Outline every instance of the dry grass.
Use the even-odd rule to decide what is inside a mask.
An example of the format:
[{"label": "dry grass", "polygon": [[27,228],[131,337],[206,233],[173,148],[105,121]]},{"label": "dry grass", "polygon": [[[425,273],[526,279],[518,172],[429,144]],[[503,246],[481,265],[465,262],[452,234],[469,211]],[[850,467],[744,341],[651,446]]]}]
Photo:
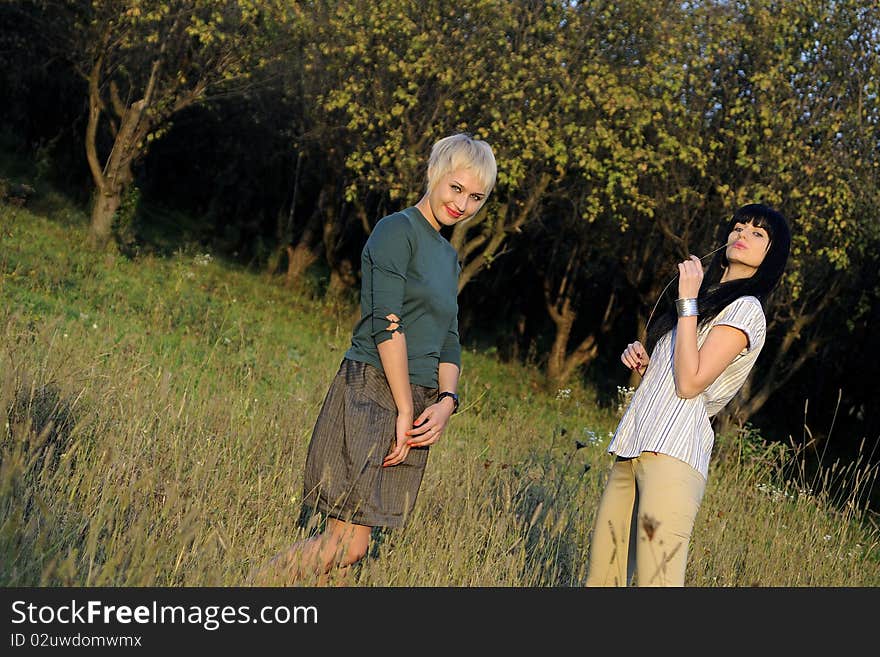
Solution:
[{"label": "dry grass", "polygon": [[[318,408],[348,341],[350,309],[290,291],[192,252],[131,262],[119,257],[98,258],[69,246],[82,236],[22,209],[0,208],[0,416],[0,578],[5,586],[232,586],[245,584],[248,573],[305,532],[298,524],[302,468],[309,436]],[[611,459],[603,452],[617,419],[616,409],[599,408],[589,391],[576,388],[556,396],[542,393],[536,373],[469,351],[464,354],[463,407],[432,455],[415,510],[406,529],[375,533],[371,556],[351,571],[344,584],[356,586],[581,586],[586,576],[591,523]],[[875,473],[860,464],[834,465],[821,476],[838,480],[836,497],[809,491],[798,478],[796,454],[741,436],[721,444],[690,549],[689,586],[876,586],[880,581],[877,528],[867,521],[864,498]]]}]

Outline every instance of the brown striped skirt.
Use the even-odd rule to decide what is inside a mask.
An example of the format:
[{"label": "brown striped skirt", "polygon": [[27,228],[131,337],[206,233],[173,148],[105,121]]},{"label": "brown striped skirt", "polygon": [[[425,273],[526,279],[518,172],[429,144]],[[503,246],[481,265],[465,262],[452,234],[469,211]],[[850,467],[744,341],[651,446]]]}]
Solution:
[{"label": "brown striped skirt", "polygon": [[[404,524],[414,505],[424,473],[429,447],[411,448],[405,461],[395,466],[383,467],[382,462],[395,443],[397,410],[385,375],[372,365],[344,358],[330,386],[315,424],[308,450],[304,478],[304,505],[333,518],[371,527],[399,527]],[[426,407],[436,401],[438,389],[411,384],[416,419]]]}]

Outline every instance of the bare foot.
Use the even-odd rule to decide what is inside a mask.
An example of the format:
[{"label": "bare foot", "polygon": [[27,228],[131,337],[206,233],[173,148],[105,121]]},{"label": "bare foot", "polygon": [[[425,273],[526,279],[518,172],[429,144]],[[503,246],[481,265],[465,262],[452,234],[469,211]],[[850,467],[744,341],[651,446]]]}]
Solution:
[{"label": "bare foot", "polygon": [[[317,548],[316,544],[316,537],[295,543],[286,550],[275,555],[264,565],[250,574],[249,584],[255,586],[290,586],[301,580],[309,574],[308,569],[304,567],[305,561],[314,559]],[[318,573],[310,573],[313,577]]]}]

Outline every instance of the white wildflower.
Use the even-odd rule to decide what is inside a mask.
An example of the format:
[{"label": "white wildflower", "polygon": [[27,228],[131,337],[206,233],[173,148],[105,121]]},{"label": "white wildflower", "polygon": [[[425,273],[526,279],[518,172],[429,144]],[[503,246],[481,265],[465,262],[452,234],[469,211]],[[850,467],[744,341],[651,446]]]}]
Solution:
[{"label": "white wildflower", "polygon": [[630,402],[635,391],[635,388],[624,386],[617,386],[617,395],[618,403],[617,410],[618,414],[622,414]]},{"label": "white wildflower", "polygon": [[602,440],[595,431],[583,427],[583,434],[585,439],[587,443],[594,446],[601,445],[603,441]]}]

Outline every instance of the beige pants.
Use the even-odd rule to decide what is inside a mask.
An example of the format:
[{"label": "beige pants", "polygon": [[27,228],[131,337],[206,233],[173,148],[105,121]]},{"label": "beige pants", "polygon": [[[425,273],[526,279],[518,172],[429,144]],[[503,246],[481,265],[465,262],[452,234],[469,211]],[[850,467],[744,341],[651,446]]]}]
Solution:
[{"label": "beige pants", "polygon": [[653,452],[643,452],[640,456],[626,459],[618,458],[614,463],[598,508],[591,539],[589,569],[586,586],[625,586],[631,583],[634,575],[637,586],[683,586],[690,538],[705,489],[705,480],[701,474],[685,462],[670,456]]}]

